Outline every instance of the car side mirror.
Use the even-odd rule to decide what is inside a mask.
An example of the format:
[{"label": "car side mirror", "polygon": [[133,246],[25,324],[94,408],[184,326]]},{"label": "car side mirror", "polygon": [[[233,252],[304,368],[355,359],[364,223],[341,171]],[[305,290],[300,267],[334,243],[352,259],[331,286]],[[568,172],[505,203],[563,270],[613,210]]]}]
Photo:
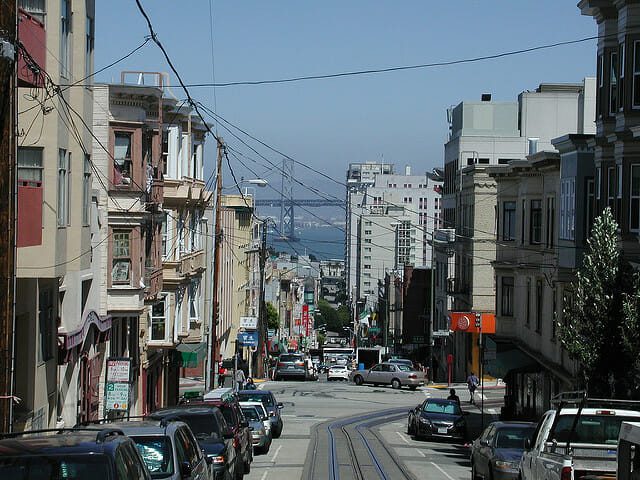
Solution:
[{"label": "car side mirror", "polygon": [[524,441],[524,449],[528,451],[531,450],[532,445],[531,440],[530,438],[526,438]]},{"label": "car side mirror", "polygon": [[489,446],[489,442],[485,439],[481,440],[480,441],[480,445],[485,446]]},{"label": "car side mirror", "polygon": [[284,406],[282,402],[278,402],[277,405],[278,409],[283,409]]},{"label": "car side mirror", "polygon": [[254,431],[254,427],[250,426],[249,425],[249,430],[252,431]]},{"label": "car side mirror", "polygon": [[244,420],[240,422],[240,426],[243,428],[249,427],[249,422],[245,420]]},{"label": "car side mirror", "polygon": [[180,466],[180,472],[181,478],[187,478],[191,476],[192,472],[192,467],[190,463],[188,462],[182,462]]}]

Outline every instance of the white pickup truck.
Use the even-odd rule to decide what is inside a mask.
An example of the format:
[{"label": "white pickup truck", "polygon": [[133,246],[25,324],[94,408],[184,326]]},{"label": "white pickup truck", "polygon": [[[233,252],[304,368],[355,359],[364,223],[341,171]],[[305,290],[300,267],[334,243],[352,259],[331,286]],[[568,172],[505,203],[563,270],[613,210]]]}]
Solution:
[{"label": "white pickup truck", "polygon": [[558,407],[545,413],[539,423],[531,439],[527,444],[519,465],[519,480],[577,480],[589,478],[615,478],[618,435],[622,421],[640,421],[640,402],[596,399],[568,400],[566,394],[561,394],[560,398],[556,397]]}]

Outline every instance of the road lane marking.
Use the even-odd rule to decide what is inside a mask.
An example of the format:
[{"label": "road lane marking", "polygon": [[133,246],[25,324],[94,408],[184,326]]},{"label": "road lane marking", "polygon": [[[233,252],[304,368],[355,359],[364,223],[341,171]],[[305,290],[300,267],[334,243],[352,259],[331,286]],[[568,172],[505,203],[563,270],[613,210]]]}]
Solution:
[{"label": "road lane marking", "polygon": [[261,480],[265,480],[269,472],[268,468],[263,474],[261,477]]},{"label": "road lane marking", "polygon": [[405,437],[401,432],[396,432],[396,433],[405,443],[409,445],[411,444]]},{"label": "road lane marking", "polygon": [[420,456],[425,457],[426,457],[426,454],[422,451],[421,450],[416,448],[417,449],[415,449]]},{"label": "road lane marking", "polygon": [[446,476],[447,479],[451,480],[455,480],[454,478],[450,476],[450,475],[434,462],[430,462],[433,466],[437,468],[442,474]]},{"label": "road lane marking", "polygon": [[271,460],[272,463],[275,463],[277,457],[282,448],[283,445],[279,445]]}]

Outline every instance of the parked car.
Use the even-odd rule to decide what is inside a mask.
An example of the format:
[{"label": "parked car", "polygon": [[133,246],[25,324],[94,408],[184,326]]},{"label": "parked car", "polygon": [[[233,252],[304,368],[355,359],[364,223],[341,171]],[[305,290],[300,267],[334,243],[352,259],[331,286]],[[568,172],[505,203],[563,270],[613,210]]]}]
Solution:
[{"label": "parked car", "polygon": [[252,401],[261,402],[267,411],[271,422],[271,432],[273,438],[279,438],[283,429],[283,421],[281,415],[281,410],[283,406],[282,402],[277,402],[275,397],[271,391],[265,390],[257,390],[253,391],[242,391],[238,392],[238,396],[241,401]]},{"label": "parked car", "polygon": [[166,418],[161,420],[129,421],[110,422],[105,428],[117,428],[134,441],[153,479],[158,478],[173,480],[185,479],[190,480],[207,480],[210,476],[208,463],[198,442],[187,424],[180,421],[170,421]]},{"label": "parked car", "polygon": [[236,476],[237,479],[242,478],[242,475],[250,472],[251,464],[253,458],[252,437],[248,422],[242,413],[239,403],[239,398],[231,388],[217,388],[204,395],[204,404],[209,405],[214,405],[220,409],[229,427],[234,435],[234,446],[237,452],[237,457],[241,465]]},{"label": "parked car", "polygon": [[164,421],[180,421],[185,423],[189,426],[205,456],[212,476],[216,480],[231,480],[238,477],[238,468],[239,463],[233,443],[233,434],[230,430],[221,412],[217,407],[209,406],[198,406],[186,405],[158,410],[149,415],[149,418]]},{"label": "parked car", "polygon": [[266,432],[271,436],[272,434],[271,430],[272,430],[271,422],[267,410],[261,402],[245,401],[241,400],[240,402],[241,408],[248,407],[256,407],[259,415],[263,423]]},{"label": "parked car", "polygon": [[476,440],[472,443],[470,456],[472,472],[472,480],[482,479],[505,480],[518,479],[518,465],[524,449],[525,440],[530,439],[536,427],[536,423],[524,422],[494,422],[488,426]]},{"label": "parked car", "polygon": [[640,402],[634,401],[607,399],[589,399],[574,392],[565,392],[556,396],[552,401],[558,408],[546,412],[542,417],[531,440],[525,445],[525,449],[519,464],[519,479],[524,480],[563,480],[567,478],[577,478],[615,475],[619,432],[623,421],[640,421]]},{"label": "parked car", "polygon": [[467,425],[462,411],[457,401],[437,398],[427,399],[415,408],[409,411],[408,420],[408,434],[418,438],[446,438],[463,441],[467,438]]},{"label": "parked car", "polygon": [[341,380],[348,381],[349,379],[349,369],[345,366],[334,366],[330,367],[327,373],[327,381]]},{"label": "parked car", "polygon": [[252,443],[255,453],[265,454],[268,453],[271,445],[272,439],[270,431],[270,423],[267,416],[267,423],[269,426],[269,430],[265,429],[264,415],[262,412],[263,409],[261,404],[257,404],[261,406],[246,405],[241,405],[241,407],[243,414],[250,424],[252,436]]},{"label": "parked car", "polygon": [[4,480],[25,480],[29,479],[52,480],[151,480],[151,476],[133,440],[128,437],[120,430],[112,428],[85,428],[83,429],[43,430],[30,431],[0,436],[0,478]]},{"label": "parked car", "polygon": [[400,365],[405,365],[411,368],[415,368],[413,363],[410,359],[402,358],[391,358],[386,361],[386,362]]},{"label": "parked car", "polygon": [[403,386],[408,386],[411,390],[415,390],[420,386],[424,385],[425,381],[425,373],[414,370],[406,365],[385,362],[373,366],[368,370],[356,370],[351,372],[349,377],[357,385],[369,384],[378,385],[390,385],[395,389],[399,389]]},{"label": "parked car", "polygon": [[295,379],[306,380],[308,374],[304,355],[296,353],[288,354],[283,353],[279,357],[274,375],[274,380]]}]

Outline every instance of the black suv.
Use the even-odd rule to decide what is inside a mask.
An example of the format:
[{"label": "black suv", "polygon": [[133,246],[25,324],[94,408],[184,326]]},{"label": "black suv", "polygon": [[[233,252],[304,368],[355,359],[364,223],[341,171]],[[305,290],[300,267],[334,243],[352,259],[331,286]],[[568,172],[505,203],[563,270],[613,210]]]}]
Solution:
[{"label": "black suv", "polygon": [[150,474],[133,441],[120,430],[107,428],[97,429],[80,429],[39,430],[0,435],[0,479],[5,480],[26,480],[30,479],[47,480],[85,479],[98,480],[151,480]]},{"label": "black suv", "polygon": [[236,478],[240,472],[236,469],[243,468],[236,457],[236,450],[233,444],[234,438],[219,408],[212,406],[193,406],[185,405],[157,410],[149,415],[149,418],[166,421],[176,420],[186,423],[192,431],[201,448],[206,456],[215,480],[222,479]]}]

